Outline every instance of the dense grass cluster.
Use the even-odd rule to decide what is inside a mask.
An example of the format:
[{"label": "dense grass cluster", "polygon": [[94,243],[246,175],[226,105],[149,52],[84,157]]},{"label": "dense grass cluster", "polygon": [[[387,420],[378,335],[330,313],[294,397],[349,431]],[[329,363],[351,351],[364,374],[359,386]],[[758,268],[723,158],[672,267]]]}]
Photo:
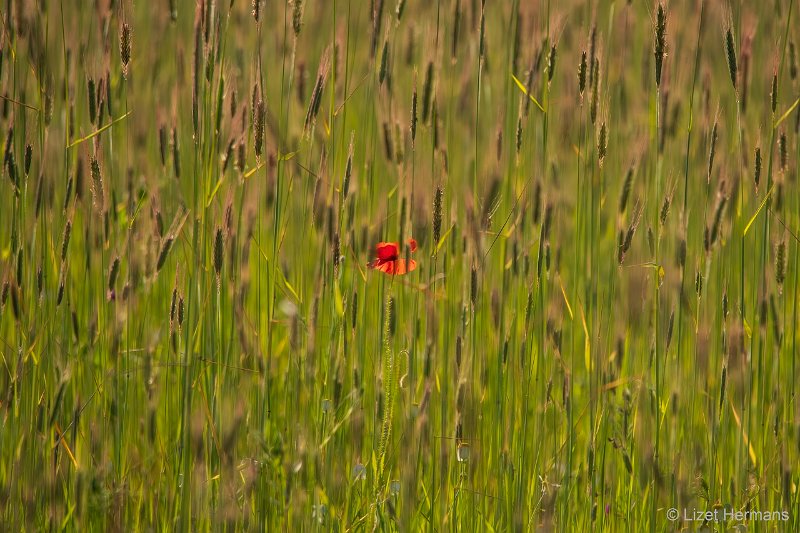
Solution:
[{"label": "dense grass cluster", "polygon": [[[788,520],[731,519],[706,525],[795,532],[800,526],[800,403],[797,388],[800,114],[800,27],[795,0],[745,1],[506,0],[196,0],[7,0],[0,9],[0,137],[3,151],[0,215],[0,530],[367,531],[670,530],[704,524],[670,520],[667,509],[787,512]],[[414,237],[416,270],[395,276],[369,268],[379,241],[397,242],[409,262]]]}]

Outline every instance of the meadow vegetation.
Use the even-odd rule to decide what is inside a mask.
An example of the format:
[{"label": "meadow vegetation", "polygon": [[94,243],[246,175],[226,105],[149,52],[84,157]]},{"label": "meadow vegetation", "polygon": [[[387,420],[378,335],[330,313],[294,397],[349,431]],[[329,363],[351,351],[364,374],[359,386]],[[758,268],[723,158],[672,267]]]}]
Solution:
[{"label": "meadow vegetation", "polygon": [[[281,0],[6,0],[0,8],[0,150],[0,530],[89,531],[531,531],[659,531],[702,527],[703,522],[671,521],[667,510],[786,511],[787,520],[732,519],[704,524],[713,530],[797,531],[800,526],[800,401],[797,391],[800,111],[800,25],[795,1],[689,0]],[[398,243],[397,255],[382,257],[381,242]]]}]

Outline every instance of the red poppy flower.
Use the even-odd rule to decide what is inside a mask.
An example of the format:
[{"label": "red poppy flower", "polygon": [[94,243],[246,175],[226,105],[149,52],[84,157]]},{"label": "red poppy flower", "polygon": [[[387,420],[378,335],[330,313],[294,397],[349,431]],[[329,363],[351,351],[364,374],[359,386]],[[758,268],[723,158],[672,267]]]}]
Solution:
[{"label": "red poppy flower", "polygon": [[[402,275],[414,270],[417,264],[415,260],[411,259],[406,260],[400,257],[400,246],[395,242],[380,242],[376,247],[376,259],[368,264],[369,267],[383,272],[390,275]],[[417,248],[417,242],[414,238],[408,240],[409,250],[413,253]]]}]

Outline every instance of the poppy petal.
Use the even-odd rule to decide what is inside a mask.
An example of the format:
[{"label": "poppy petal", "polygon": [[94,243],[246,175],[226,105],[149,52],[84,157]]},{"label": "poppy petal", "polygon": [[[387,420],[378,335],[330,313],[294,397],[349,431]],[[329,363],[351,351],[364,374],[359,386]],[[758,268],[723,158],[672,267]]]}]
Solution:
[{"label": "poppy petal", "polygon": [[[417,263],[411,259],[403,259],[399,257],[400,252],[400,248],[398,244],[393,242],[379,242],[376,247],[376,258],[374,261],[367,263],[367,267],[378,270],[388,275],[403,275],[416,269]],[[408,240],[409,250],[412,252],[416,250],[417,246],[416,240],[412,238]]]},{"label": "poppy petal", "polygon": [[394,272],[395,262],[393,261],[388,261],[376,267],[380,271],[390,275],[395,273]]},{"label": "poppy petal", "polygon": [[376,256],[378,260],[385,261],[391,261],[399,256],[399,247],[397,243],[391,242],[380,242],[376,247]]},{"label": "poppy petal", "polygon": [[399,259],[394,262],[394,275],[402,275],[412,271],[415,269],[417,264],[416,261],[411,259],[407,262],[403,259]]},{"label": "poppy petal", "polygon": [[388,275],[403,275],[416,269],[417,263],[414,259],[407,262],[403,259],[399,259],[392,261],[380,262],[376,261],[368,265],[371,267]]}]

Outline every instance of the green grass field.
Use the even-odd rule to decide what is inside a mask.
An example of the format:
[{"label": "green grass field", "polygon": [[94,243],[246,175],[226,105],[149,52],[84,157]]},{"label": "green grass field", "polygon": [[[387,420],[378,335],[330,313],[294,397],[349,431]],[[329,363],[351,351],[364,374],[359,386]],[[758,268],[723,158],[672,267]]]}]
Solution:
[{"label": "green grass field", "polygon": [[[254,0],[5,0],[0,7],[0,132],[4,153],[0,195],[0,531],[644,531],[707,530],[797,531],[800,526],[800,369],[797,365],[800,228],[800,14],[794,0],[633,0]],[[398,242],[398,251],[374,264],[379,242]]]}]

